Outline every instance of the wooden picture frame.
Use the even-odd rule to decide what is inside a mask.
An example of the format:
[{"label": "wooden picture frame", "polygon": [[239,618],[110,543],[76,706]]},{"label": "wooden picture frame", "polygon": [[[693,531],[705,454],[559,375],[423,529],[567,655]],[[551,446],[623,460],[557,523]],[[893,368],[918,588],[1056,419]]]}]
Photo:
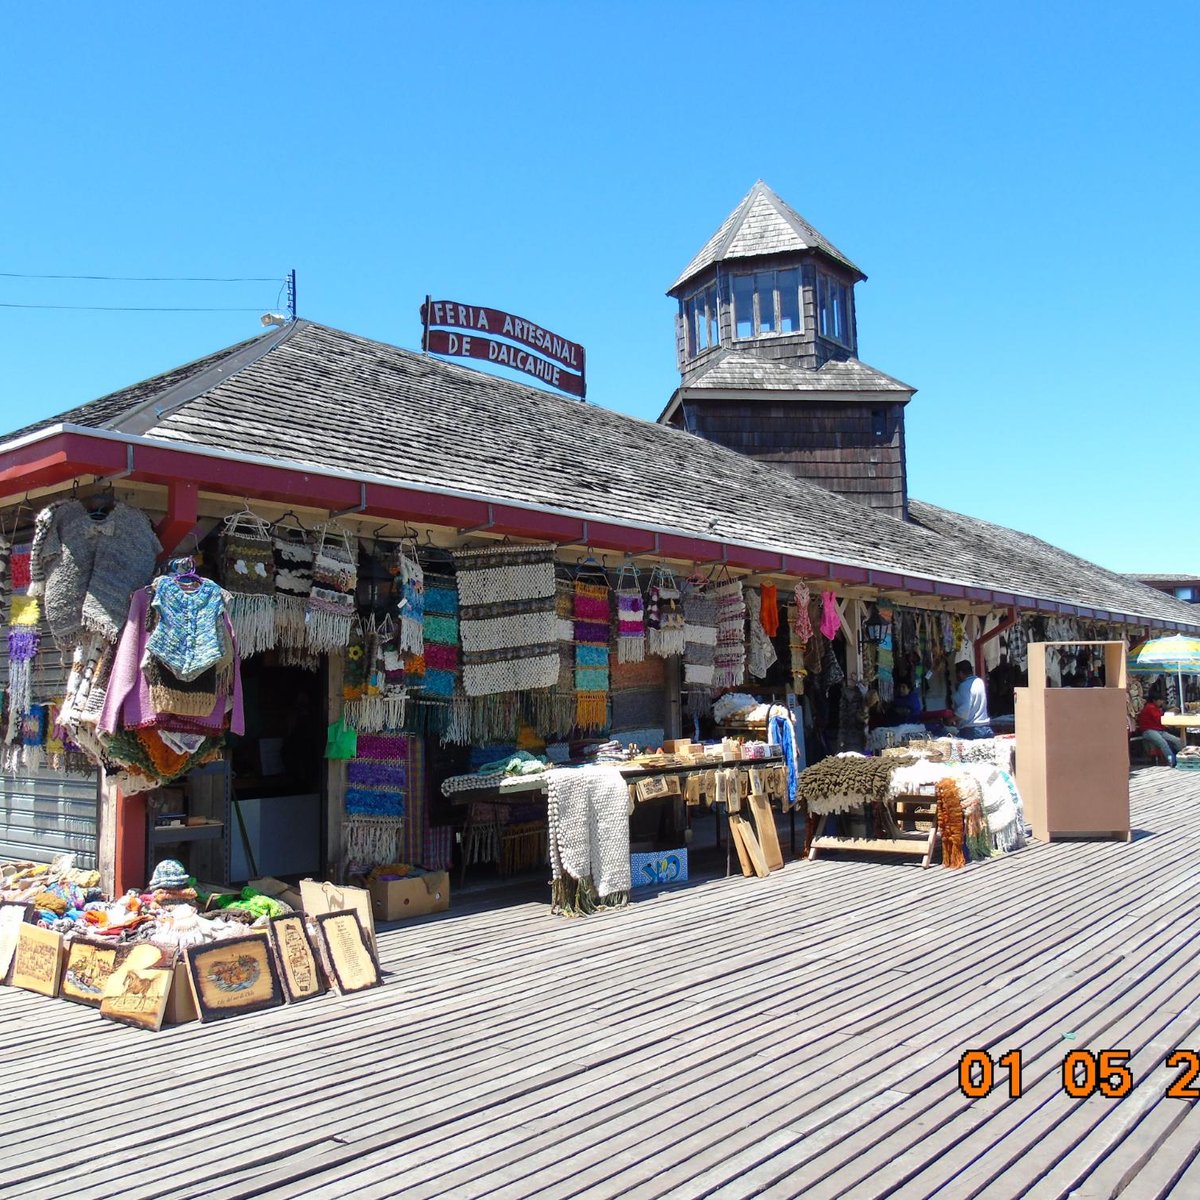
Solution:
[{"label": "wooden picture frame", "polygon": [[69,942],[59,993],[64,999],[95,1008],[101,1008],[105,986],[124,955],[124,949],[117,944],[82,938]]},{"label": "wooden picture frame", "polygon": [[347,910],[338,912],[320,914],[315,917],[323,955],[328,966],[331,978],[341,993],[345,994],[369,989],[382,984],[381,971],[371,943],[356,911]]},{"label": "wooden picture frame", "polygon": [[282,982],[288,1001],[292,1003],[324,995],[328,989],[323,968],[308,936],[303,914],[292,913],[272,918],[269,925],[271,940],[276,956]]},{"label": "wooden picture frame", "polygon": [[11,985],[52,998],[57,996],[61,979],[63,959],[63,939],[61,934],[30,923],[22,923],[19,929],[17,945],[11,968]]},{"label": "wooden picture frame", "polygon": [[201,1023],[280,1006],[284,1003],[284,993],[270,938],[257,935],[250,935],[187,948],[185,960]]},{"label": "wooden picture frame", "polygon": [[0,902],[0,984],[9,984],[11,969],[16,952],[21,927],[25,924],[36,923],[36,912],[33,904],[25,902]]},{"label": "wooden picture frame", "polygon": [[163,950],[147,942],[125,947],[106,983],[100,1007],[102,1017],[156,1032],[161,1028],[174,975],[175,952]]}]

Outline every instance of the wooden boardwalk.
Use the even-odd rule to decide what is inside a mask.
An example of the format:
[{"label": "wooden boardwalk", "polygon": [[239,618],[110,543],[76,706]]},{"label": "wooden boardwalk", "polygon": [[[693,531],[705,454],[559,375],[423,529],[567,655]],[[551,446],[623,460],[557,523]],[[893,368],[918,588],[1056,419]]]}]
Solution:
[{"label": "wooden boardwalk", "polygon": [[[371,993],[320,1000],[209,1026],[190,1025],[152,1035],[105,1022],[89,1009],[0,988],[0,1052],[7,1092],[0,1124],[0,1195],[33,1198],[209,1200],[415,1197],[676,1200],[806,1197],[845,1200],[884,1197],[1188,1198],[1200,1196],[1200,1105],[1165,1096],[1176,1071],[1163,1066],[1169,1050],[1200,1047],[1200,958],[1193,941],[1200,913],[1200,775],[1147,767],[1134,777],[1134,842],[1045,844],[957,872],[886,861],[795,862],[767,880],[717,879],[637,902],[624,912],[571,921],[550,917],[544,904],[450,913],[380,935],[388,984]],[[1061,1089],[1061,1059],[1071,1049],[1128,1049],[1134,1085],[1124,1098],[1073,1099]],[[1005,1073],[990,1096],[971,1102],[958,1091],[958,1058],[968,1048],[1023,1052],[1023,1095],[1010,1099]]]}]

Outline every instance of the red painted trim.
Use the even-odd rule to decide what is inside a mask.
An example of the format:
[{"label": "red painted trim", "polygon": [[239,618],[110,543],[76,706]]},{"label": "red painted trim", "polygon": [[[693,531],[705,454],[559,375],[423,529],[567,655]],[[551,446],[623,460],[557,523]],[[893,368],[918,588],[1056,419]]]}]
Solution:
[{"label": "red painted trim", "polygon": [[907,576],[904,576],[902,585],[905,590],[916,593],[925,594],[934,594],[936,590],[935,582],[931,580]]},{"label": "red painted trim", "polygon": [[1013,594],[1002,592],[993,592],[993,600],[998,604],[1005,605],[1011,607],[1017,605],[1017,597]]},{"label": "red painted trim", "polygon": [[939,582],[935,581],[935,592],[937,595],[954,598],[965,598],[965,588],[961,585]]},{"label": "red painted trim", "polygon": [[887,571],[868,569],[868,583],[885,588],[894,589],[903,587],[903,576]]},{"label": "red painted trim", "polygon": [[851,584],[867,584],[871,572],[866,568],[844,564],[832,563],[829,568],[831,578],[840,582]]},{"label": "red painted trim", "polygon": [[974,587],[967,587],[964,589],[966,598],[979,601],[992,602],[994,594],[989,589],[985,589]]},{"label": "red painted trim", "polygon": [[120,792],[116,799],[116,837],[114,870],[115,880],[115,894],[120,895],[132,889],[141,889],[146,883],[146,849],[147,795],[143,793],[127,796]]},{"label": "red painted trim", "polygon": [[830,565],[826,562],[803,557],[784,555],[783,560],[783,568],[786,573],[810,579],[823,579],[829,577]]},{"label": "red painted trim", "polygon": [[660,552],[664,557],[703,562],[709,562],[720,559],[720,548],[719,544],[700,539],[671,534],[660,534]]},{"label": "red painted trim", "polygon": [[175,479],[168,484],[168,514],[156,525],[156,532],[163,549],[163,557],[169,557],[189,533],[195,529],[198,519],[198,485],[194,482]]},{"label": "red painted trim", "polygon": [[727,549],[728,561],[730,565],[757,571],[778,571],[780,563],[780,555],[750,548],[744,548],[731,545]]}]

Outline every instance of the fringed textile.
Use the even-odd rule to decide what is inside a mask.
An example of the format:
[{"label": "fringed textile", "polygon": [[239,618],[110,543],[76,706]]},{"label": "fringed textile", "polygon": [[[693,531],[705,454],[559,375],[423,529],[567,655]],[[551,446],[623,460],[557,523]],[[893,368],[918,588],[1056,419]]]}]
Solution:
[{"label": "fringed textile", "polygon": [[741,580],[727,580],[717,585],[714,592],[717,608],[718,633],[715,654],[714,686],[719,689],[731,688],[740,685],[745,677],[746,663],[746,620],[747,612]]},{"label": "fringed textile", "polygon": [[646,656],[646,634],[644,604],[636,568],[624,566],[617,582],[616,592],[617,606],[617,657],[619,662],[641,662]]},{"label": "fringed textile", "polygon": [[226,611],[233,626],[242,659],[275,647],[277,640],[274,542],[268,524],[247,510],[227,518],[220,538],[219,567],[220,582],[227,594]]},{"label": "fringed textile", "polygon": [[631,885],[629,827],[630,802],[627,784],[617,767],[602,765],[579,768],[555,769],[547,773],[549,855],[552,874],[552,911],[568,915],[583,915],[599,907],[618,907],[626,903]]},{"label": "fringed textile", "polygon": [[661,565],[655,568],[651,576],[648,602],[645,613],[647,629],[647,648],[649,653],[661,657],[682,656],[685,651],[685,622],[681,602],[681,593],[673,574],[668,567]]},{"label": "fringed textile", "polygon": [[[755,589],[746,589],[746,604],[748,615],[749,633],[746,658],[746,668],[751,676],[757,679],[764,679],[770,668],[777,660],[778,656],[768,632],[762,622],[761,615],[766,609],[766,604]],[[778,614],[776,615],[775,625],[778,630]]]},{"label": "fringed textile", "polygon": [[402,652],[418,655],[424,655],[424,572],[414,549],[409,553],[402,543],[397,552],[396,572],[399,584],[400,595],[397,605],[400,625],[399,634],[399,647]]},{"label": "fringed textile", "polygon": [[576,699],[575,724],[582,730],[598,731],[608,727],[610,607],[610,593],[606,583],[592,583],[577,578],[574,587],[575,685]]},{"label": "fringed textile", "polygon": [[276,645],[282,665],[294,665],[312,669],[317,665],[316,657],[308,646],[305,613],[312,586],[314,550],[306,531],[299,527],[280,524],[275,527],[272,539],[274,565]]},{"label": "fringed textile", "polygon": [[938,826],[942,844],[943,865],[948,868],[957,869],[967,865],[964,850],[965,837],[963,803],[957,782],[952,778],[944,778],[934,786],[938,803]]},{"label": "fringed textile", "polygon": [[306,645],[313,653],[330,653],[345,647],[350,643],[352,625],[356,611],[355,597],[357,586],[357,541],[348,530],[333,521],[319,528],[314,552],[312,586],[306,605]]},{"label": "fringed textile", "polygon": [[554,605],[555,586],[553,546],[545,543],[521,546],[498,546],[456,551],[463,689],[468,696],[483,696],[554,686],[560,668]]}]

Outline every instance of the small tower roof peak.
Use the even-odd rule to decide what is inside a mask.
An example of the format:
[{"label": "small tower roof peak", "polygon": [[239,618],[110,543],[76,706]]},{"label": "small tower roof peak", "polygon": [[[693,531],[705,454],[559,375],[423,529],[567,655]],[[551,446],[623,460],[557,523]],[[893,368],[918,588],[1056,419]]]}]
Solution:
[{"label": "small tower roof peak", "polygon": [[865,273],[770,188],[763,180],[759,179],[685,269],[668,291],[673,292],[712,264],[730,259],[809,250],[819,251],[865,279]]}]

